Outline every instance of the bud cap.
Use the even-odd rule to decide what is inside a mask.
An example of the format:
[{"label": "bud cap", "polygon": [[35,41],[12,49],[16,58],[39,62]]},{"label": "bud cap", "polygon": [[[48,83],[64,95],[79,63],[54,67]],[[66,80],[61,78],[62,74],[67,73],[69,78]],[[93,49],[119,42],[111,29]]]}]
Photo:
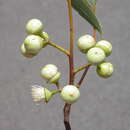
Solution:
[{"label": "bud cap", "polygon": [[28,58],[31,58],[35,56],[37,54],[34,54],[28,53],[25,47],[24,42],[21,46],[21,49],[20,47],[22,55]]},{"label": "bud cap", "polygon": [[108,56],[111,54],[112,50],[112,44],[109,42],[105,40],[100,40],[102,41],[97,42],[96,47],[98,47],[104,50],[104,51],[107,57]]},{"label": "bud cap", "polygon": [[31,19],[31,21],[30,19],[26,25],[26,30],[28,34],[33,34],[37,35],[41,33],[43,29],[43,25],[41,21],[38,19]]},{"label": "bud cap", "polygon": [[27,36],[27,37],[24,42],[25,47],[27,51],[28,52],[32,54],[36,54],[42,49],[43,45],[43,40],[40,36],[34,35],[31,35]]},{"label": "bud cap", "polygon": [[105,53],[103,50],[97,47],[93,47],[95,48],[91,48],[87,53],[86,56],[89,62],[89,63],[94,64],[100,63],[101,62],[106,58]]},{"label": "bud cap", "polygon": [[75,102],[79,99],[80,95],[80,91],[79,90],[76,86],[72,85],[68,85],[64,87],[61,92],[61,96],[63,100],[67,103],[71,104]]},{"label": "bud cap", "polygon": [[111,76],[114,70],[113,65],[111,63],[107,62],[104,62],[100,64],[97,66],[97,73],[100,77],[107,78]]},{"label": "bud cap", "polygon": [[85,36],[81,36],[78,40],[78,47],[81,52],[86,53],[87,53],[87,51],[91,48],[95,46],[96,42],[94,38],[90,35],[83,35]]},{"label": "bud cap", "polygon": [[48,64],[44,66],[41,71],[41,75],[45,80],[49,80],[57,74],[58,70],[58,69],[55,65],[51,64]]}]

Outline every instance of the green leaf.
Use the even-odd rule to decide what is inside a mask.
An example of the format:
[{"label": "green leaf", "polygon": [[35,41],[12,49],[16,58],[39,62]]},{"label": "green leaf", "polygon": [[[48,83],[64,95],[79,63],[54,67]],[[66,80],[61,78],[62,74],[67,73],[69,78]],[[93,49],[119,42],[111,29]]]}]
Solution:
[{"label": "green leaf", "polygon": [[89,2],[88,3],[90,4],[91,8],[92,7],[96,5],[96,1],[98,0],[84,0]]},{"label": "green leaf", "polygon": [[[102,33],[101,25],[100,24],[97,18],[92,10],[91,6],[90,5],[90,0],[89,1],[87,0],[72,0],[72,5],[75,10],[87,21],[98,31],[101,33]],[[92,2],[91,3],[92,5]]]}]

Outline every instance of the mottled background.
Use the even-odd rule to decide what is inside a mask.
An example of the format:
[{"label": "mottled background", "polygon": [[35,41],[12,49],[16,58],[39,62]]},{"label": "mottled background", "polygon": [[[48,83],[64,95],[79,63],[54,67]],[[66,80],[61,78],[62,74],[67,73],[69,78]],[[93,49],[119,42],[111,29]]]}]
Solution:
[{"label": "mottled background", "polygon": [[[68,47],[69,40],[67,10],[65,0],[0,0],[0,130],[64,130],[64,126],[62,122],[63,118],[62,111],[63,105],[62,101],[57,94],[48,104],[41,103],[40,105],[33,103],[30,94],[30,86],[34,84],[43,85],[52,88],[55,86],[46,85],[40,76],[40,70],[42,66],[48,63],[52,63],[57,65],[62,73],[62,86],[67,83],[66,79],[68,74],[68,62],[66,56],[51,47],[46,48],[36,57],[32,59],[25,59],[20,53],[20,47],[26,35],[25,30],[25,25],[29,18],[40,18],[44,23],[45,31],[47,31],[53,41],[66,48]],[[96,75],[94,67],[89,70],[88,77],[81,88],[81,98],[77,103],[73,105],[71,115],[72,130],[130,130],[130,69],[129,65],[130,61],[130,24],[130,7],[129,9],[130,0],[98,0],[97,14],[101,21],[103,26],[104,34],[105,38],[113,43],[113,54],[107,59],[115,65],[115,72],[113,76],[106,80],[99,77]],[[91,33],[91,26],[74,11],[75,27],[76,34],[75,35],[75,40],[77,40],[80,35],[87,33]],[[75,65],[78,66],[86,63],[85,56],[80,53],[75,46]]]}]

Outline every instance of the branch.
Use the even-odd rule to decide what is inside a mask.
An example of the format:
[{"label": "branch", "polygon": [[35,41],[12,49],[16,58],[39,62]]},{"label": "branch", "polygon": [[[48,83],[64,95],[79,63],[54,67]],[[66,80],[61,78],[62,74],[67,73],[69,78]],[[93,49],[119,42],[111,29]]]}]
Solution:
[{"label": "branch", "polygon": [[56,84],[55,84],[58,90],[61,91],[62,89],[58,81]]},{"label": "branch", "polygon": [[69,66],[70,70],[69,79],[69,84],[73,84],[74,82],[74,73],[73,75],[74,69],[74,60],[73,55],[74,41],[74,31],[73,20],[72,9],[71,0],[67,0],[68,6],[69,19],[70,29],[70,45],[69,52],[70,50],[69,62],[70,68]]},{"label": "branch", "polygon": [[68,56],[70,55],[69,51],[67,50],[66,50],[60,46],[53,42],[52,42],[47,43],[51,46],[52,46],[59,50]]},{"label": "branch", "polygon": [[[70,44],[69,53],[70,51],[69,60],[69,72],[70,70],[69,77],[69,84],[74,84],[74,72],[73,74],[74,70],[74,62],[73,53],[74,39],[74,33],[73,20],[72,9],[71,0],[67,0],[68,8],[69,19],[70,29]],[[67,130],[71,130],[71,126],[69,122],[69,120],[71,105],[66,103],[65,102],[64,111],[63,109],[64,115],[64,121],[65,129]]]},{"label": "branch", "polygon": [[81,85],[89,69],[91,65],[92,64],[88,65],[82,75],[80,80],[79,81],[77,85],[77,86],[79,89]]},{"label": "branch", "polygon": [[82,66],[81,66],[78,68],[74,70],[74,75],[75,75],[79,72],[85,69],[92,64],[87,64]]},{"label": "branch", "polygon": [[65,129],[67,130],[71,130],[71,127],[69,121],[69,117],[70,113],[71,105],[66,103],[63,110],[64,116],[64,121]]}]

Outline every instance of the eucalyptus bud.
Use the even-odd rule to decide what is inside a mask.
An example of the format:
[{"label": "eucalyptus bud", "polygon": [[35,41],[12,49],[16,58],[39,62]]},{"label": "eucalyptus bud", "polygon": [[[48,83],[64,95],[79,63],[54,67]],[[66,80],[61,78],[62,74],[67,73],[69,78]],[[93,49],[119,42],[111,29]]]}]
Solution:
[{"label": "eucalyptus bud", "polygon": [[80,96],[80,92],[78,88],[76,86],[72,85],[68,85],[64,87],[61,92],[61,96],[64,101],[69,104],[72,104],[78,100]]},{"label": "eucalyptus bud", "polygon": [[61,77],[61,73],[60,72],[56,72],[58,73],[47,82],[51,83],[56,84],[60,78]]},{"label": "eucalyptus bud", "polygon": [[83,35],[85,36],[81,36],[78,40],[78,47],[81,52],[86,53],[87,53],[87,51],[91,48],[95,46],[96,42],[94,38],[90,35]]},{"label": "eucalyptus bud", "polygon": [[28,58],[31,58],[35,56],[35,54],[28,53],[24,45],[24,42],[21,46],[21,51],[22,55]]},{"label": "eucalyptus bud", "polygon": [[41,33],[43,29],[43,25],[41,21],[38,19],[33,19],[29,20],[26,26],[26,30],[28,34],[32,34],[37,35]]},{"label": "eucalyptus bud", "polygon": [[54,65],[52,64],[48,64],[44,66],[41,71],[41,76],[49,83],[57,83],[60,78],[61,74],[62,73],[58,72],[58,68]]},{"label": "eucalyptus bud", "polygon": [[47,102],[50,100],[53,95],[51,91],[50,91],[46,88],[41,87],[43,86],[33,85],[32,88],[31,92],[32,94],[33,101],[38,102],[42,101]]},{"label": "eucalyptus bud", "polygon": [[98,47],[104,50],[104,51],[107,57],[108,56],[111,54],[112,50],[112,44],[109,42],[105,40],[100,40],[102,41],[97,42],[96,47]]},{"label": "eucalyptus bud", "polygon": [[32,54],[36,54],[42,49],[43,45],[43,40],[40,36],[34,35],[31,35],[27,36],[27,37],[24,42],[25,47],[27,52]]},{"label": "eucalyptus bud", "polygon": [[86,56],[88,61],[90,62],[88,63],[95,64],[102,62],[105,58],[106,58],[105,53],[103,50],[97,47],[93,47],[95,48],[92,48],[88,51]]},{"label": "eucalyptus bud", "polygon": [[100,64],[97,66],[97,73],[100,77],[107,78],[111,76],[114,70],[113,65],[111,63],[107,62],[104,62]]}]

